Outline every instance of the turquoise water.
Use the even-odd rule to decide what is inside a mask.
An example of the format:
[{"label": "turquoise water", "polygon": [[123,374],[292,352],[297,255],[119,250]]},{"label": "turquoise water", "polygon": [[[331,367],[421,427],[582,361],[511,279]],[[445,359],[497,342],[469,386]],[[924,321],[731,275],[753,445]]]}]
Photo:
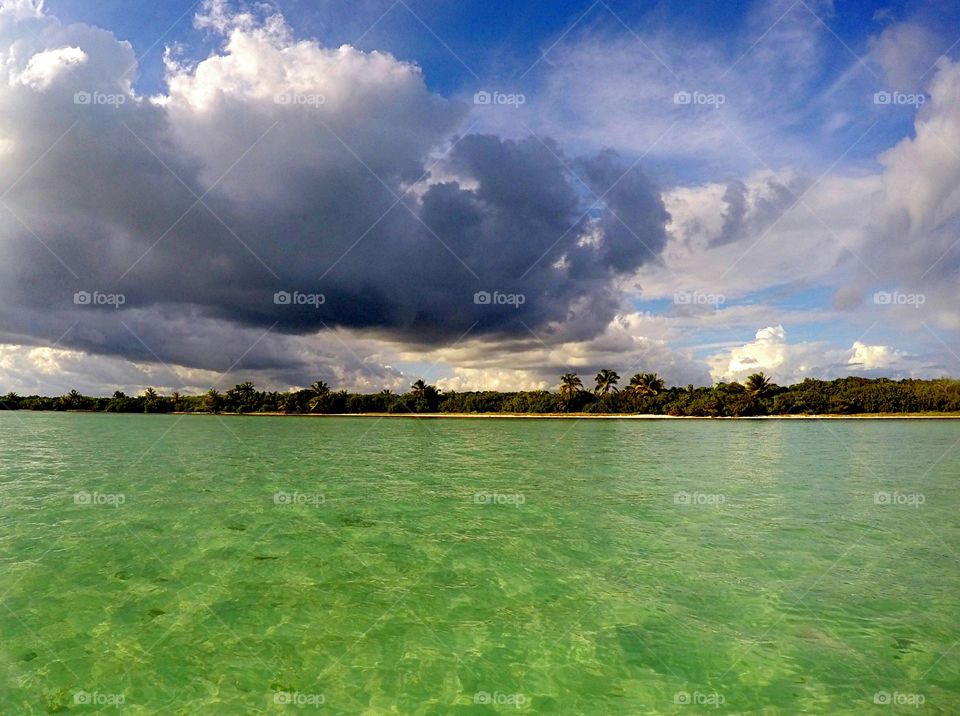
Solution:
[{"label": "turquoise water", "polygon": [[960,713],[960,444],[958,421],[587,421],[256,418],[22,413],[0,413],[0,713],[244,714],[255,713],[481,714],[486,713]]}]

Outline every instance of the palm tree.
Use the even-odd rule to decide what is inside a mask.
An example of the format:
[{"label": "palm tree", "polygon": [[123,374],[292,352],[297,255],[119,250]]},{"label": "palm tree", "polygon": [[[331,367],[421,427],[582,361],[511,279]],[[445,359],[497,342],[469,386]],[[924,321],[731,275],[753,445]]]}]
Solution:
[{"label": "palm tree", "polygon": [[316,410],[330,393],[330,387],[323,381],[318,381],[313,383],[310,389],[314,395],[309,402],[308,407],[310,411]]},{"label": "palm tree", "polygon": [[769,378],[761,372],[750,375],[746,382],[746,389],[751,395],[760,397],[769,390],[772,384]]},{"label": "palm tree", "polygon": [[568,406],[571,401],[578,391],[582,389],[582,380],[574,373],[566,373],[561,378],[559,392],[561,403],[564,407]]},{"label": "palm tree", "polygon": [[74,389],[70,391],[67,395],[61,397],[60,400],[61,405],[66,409],[76,409],[82,406],[84,399],[81,393]]},{"label": "palm tree", "polygon": [[157,399],[158,395],[152,387],[148,387],[144,392],[142,397],[147,401]]},{"label": "palm tree", "polygon": [[664,382],[654,373],[638,373],[631,378],[629,389],[636,397],[641,398],[648,396],[657,396],[664,388]]},{"label": "palm tree", "polygon": [[595,377],[596,384],[595,393],[599,395],[606,395],[611,389],[617,392],[616,383],[620,380],[620,376],[614,371],[610,369],[602,369]]},{"label": "palm tree", "polygon": [[413,396],[418,399],[426,397],[429,387],[422,379],[418,379],[415,383],[411,385],[411,388]]},{"label": "palm tree", "polygon": [[204,397],[204,405],[208,412],[218,414],[223,406],[223,400],[222,396],[215,388],[211,388]]}]

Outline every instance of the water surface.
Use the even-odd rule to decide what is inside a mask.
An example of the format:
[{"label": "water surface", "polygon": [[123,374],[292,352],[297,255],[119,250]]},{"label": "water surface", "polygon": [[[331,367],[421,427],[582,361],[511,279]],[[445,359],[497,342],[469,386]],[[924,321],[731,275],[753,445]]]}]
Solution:
[{"label": "water surface", "polygon": [[960,498],[960,421],[587,421],[256,418],[22,413],[0,413],[0,713],[96,712],[151,713],[217,714],[306,712],[436,714],[516,712],[604,714],[675,713],[918,713],[914,706],[874,702],[923,700],[922,713],[960,714]]}]

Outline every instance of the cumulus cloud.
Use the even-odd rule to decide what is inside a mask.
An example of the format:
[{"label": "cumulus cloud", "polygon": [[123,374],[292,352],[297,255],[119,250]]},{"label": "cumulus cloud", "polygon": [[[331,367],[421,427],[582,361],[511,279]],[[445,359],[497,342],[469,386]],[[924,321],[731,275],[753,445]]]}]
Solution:
[{"label": "cumulus cloud", "polygon": [[743,382],[750,374],[762,372],[779,384],[788,385],[810,378],[830,379],[854,374],[869,377],[905,377],[923,373],[930,378],[939,374],[924,369],[906,353],[887,345],[869,345],[856,340],[850,349],[839,348],[826,342],[809,342],[789,343],[783,325],[764,327],[757,331],[754,341],[711,356],[708,361],[712,378],[717,382]]},{"label": "cumulus cloud", "polygon": [[638,270],[638,283],[646,297],[671,297],[678,289],[724,295],[728,300],[778,286],[838,282],[850,262],[857,263],[869,239],[862,229],[870,220],[874,195],[883,187],[876,175],[828,175],[816,181],[787,167],[779,171],[761,170],[738,180],[672,188],[663,195],[671,219],[667,227],[668,241],[663,252],[664,269],[650,264]]},{"label": "cumulus cloud", "polygon": [[922,305],[889,303],[885,308],[889,317],[905,327],[948,331],[942,342],[956,346],[956,335],[960,328],[960,247],[957,238],[960,227],[960,63],[940,59],[929,86],[929,99],[919,110],[914,124],[915,136],[905,138],[880,156],[882,189],[873,203],[872,212],[865,224],[864,266],[859,267],[854,280],[840,292],[845,297],[868,297],[879,289],[923,296]]},{"label": "cumulus cloud", "polygon": [[[205,370],[222,370],[261,332],[303,337],[337,327],[375,332],[378,336],[430,346],[448,342],[468,329],[476,336],[508,337],[527,333],[525,325],[569,339],[585,340],[602,331],[624,302],[616,282],[657,257],[665,242],[666,209],[652,181],[608,152],[589,157],[569,156],[552,140],[507,140],[493,135],[459,134],[465,107],[430,92],[418,67],[387,54],[297,40],[279,13],[233,12],[222,0],[207,0],[195,24],[222,42],[219,50],[200,62],[178,62],[176,52],[167,52],[168,91],[159,97],[138,98],[129,81],[137,62],[131,47],[102,29],[61,23],[28,2],[5,3],[0,11],[0,135],[3,139],[0,269],[0,333],[39,343],[61,337],[64,348],[141,360],[157,359]],[[258,348],[242,359],[251,370],[300,368],[297,357]],[[474,302],[474,293],[483,290],[525,295],[522,312]],[[74,305],[76,291],[123,294],[122,310]],[[570,167],[599,194],[619,180],[602,207],[593,212]],[[322,302],[277,304],[277,291],[324,296]]]}]

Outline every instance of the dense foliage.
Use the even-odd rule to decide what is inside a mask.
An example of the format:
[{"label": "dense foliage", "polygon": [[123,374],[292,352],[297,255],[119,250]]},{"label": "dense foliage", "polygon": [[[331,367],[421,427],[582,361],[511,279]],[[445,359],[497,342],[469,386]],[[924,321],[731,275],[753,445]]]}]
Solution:
[{"label": "dense foliage", "polygon": [[501,392],[495,391],[441,392],[419,379],[406,394],[396,394],[387,390],[374,394],[357,394],[332,390],[324,382],[315,383],[308,389],[282,393],[258,391],[252,383],[243,383],[223,393],[212,389],[204,395],[158,395],[152,388],[133,398],[118,391],[111,397],[88,397],[76,391],[57,397],[6,395],[0,399],[1,409],[159,413],[173,412],[327,414],[398,413],[524,413],[651,414],[720,417],[770,415],[960,412],[960,381],[946,378],[934,380],[895,380],[852,377],[828,381],[810,379],[788,387],[774,385],[762,374],[753,375],[744,383],[721,383],[711,387],[666,387],[655,374],[635,374],[621,391],[616,385],[621,377],[607,368],[596,375],[596,389],[584,390],[580,377],[569,373],[562,377],[557,392],[543,391]]}]

